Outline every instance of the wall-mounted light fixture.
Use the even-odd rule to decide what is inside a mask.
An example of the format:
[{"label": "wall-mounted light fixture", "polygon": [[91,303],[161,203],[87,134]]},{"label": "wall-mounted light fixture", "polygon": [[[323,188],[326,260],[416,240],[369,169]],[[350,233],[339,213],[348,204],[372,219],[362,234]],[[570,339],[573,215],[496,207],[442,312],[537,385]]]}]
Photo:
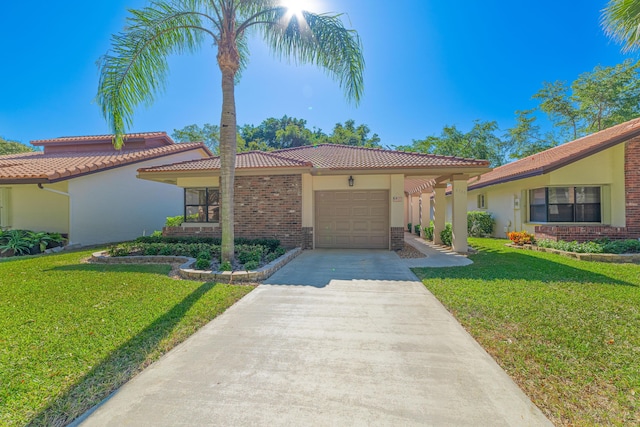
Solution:
[{"label": "wall-mounted light fixture", "polygon": [[354,186],[354,179],[351,175],[348,180],[349,186],[352,187]]}]

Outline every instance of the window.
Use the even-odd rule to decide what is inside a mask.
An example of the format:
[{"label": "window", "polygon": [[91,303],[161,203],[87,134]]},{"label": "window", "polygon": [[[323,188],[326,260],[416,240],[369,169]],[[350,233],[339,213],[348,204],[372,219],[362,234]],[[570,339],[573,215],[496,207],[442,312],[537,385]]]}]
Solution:
[{"label": "window", "polygon": [[486,195],[484,194],[478,194],[477,199],[477,208],[482,209],[486,209]]},{"label": "window", "polygon": [[219,188],[186,188],[184,195],[184,210],[185,222],[200,222],[219,223]]},{"label": "window", "polygon": [[601,222],[601,191],[600,187],[547,187],[535,189],[529,191],[529,202],[530,210],[529,221],[534,222]]}]

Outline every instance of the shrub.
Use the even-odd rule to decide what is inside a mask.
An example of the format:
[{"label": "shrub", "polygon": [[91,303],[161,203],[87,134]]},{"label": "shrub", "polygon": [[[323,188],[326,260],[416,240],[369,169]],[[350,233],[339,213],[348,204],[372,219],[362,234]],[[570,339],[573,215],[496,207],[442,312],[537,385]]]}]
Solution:
[{"label": "shrub", "polygon": [[411,232],[412,228],[412,223],[408,223],[407,228],[408,226],[408,231]]},{"label": "shrub", "polygon": [[494,219],[489,213],[481,211],[471,211],[467,213],[467,227],[469,236],[479,237],[492,234],[495,223]]},{"label": "shrub", "polygon": [[532,244],[535,243],[535,236],[525,231],[515,232],[516,231],[507,233],[508,238],[516,245]]},{"label": "shrub", "polygon": [[256,270],[259,266],[259,262],[255,261],[250,261],[244,264],[244,266],[245,270],[249,271],[250,270]]},{"label": "shrub", "polygon": [[263,246],[257,245],[238,245],[236,249],[237,257],[239,261],[243,264],[253,261],[259,263],[262,259],[265,249]]},{"label": "shrub", "polygon": [[178,215],[180,216],[167,217],[166,219],[165,226],[168,227],[177,227],[181,226],[184,221],[184,216],[182,215]]},{"label": "shrub", "polygon": [[225,261],[220,265],[219,270],[224,272],[225,271],[232,271],[232,266],[230,262],[229,261]]},{"label": "shrub", "polygon": [[628,240],[611,241],[603,244],[603,251],[607,253],[636,253],[640,252],[640,241],[630,239]]},{"label": "shrub", "polygon": [[415,234],[420,235],[420,231],[421,227],[419,224],[417,224],[414,226],[414,230]]},{"label": "shrub", "polygon": [[211,265],[211,262],[209,258],[198,258],[195,263],[195,269],[200,270],[209,270]]},{"label": "shrub", "polygon": [[611,241],[607,239],[601,239],[580,243],[576,241],[569,242],[563,241],[555,241],[546,239],[537,242],[538,246],[571,252],[582,253],[611,253],[615,254],[630,253],[636,253],[640,252],[640,241],[631,239],[623,240]]},{"label": "shrub", "polygon": [[434,227],[432,222],[431,225],[423,228],[424,232],[424,239],[426,240],[433,241],[434,231]]},{"label": "shrub", "polygon": [[107,251],[110,256],[113,257],[120,257],[127,256],[130,254],[132,247],[131,245],[127,243],[123,243],[123,244],[114,245],[109,247]]},{"label": "shrub", "polygon": [[452,242],[452,225],[448,222],[445,226],[445,228],[441,231],[440,236],[442,243],[447,246],[451,246]]}]

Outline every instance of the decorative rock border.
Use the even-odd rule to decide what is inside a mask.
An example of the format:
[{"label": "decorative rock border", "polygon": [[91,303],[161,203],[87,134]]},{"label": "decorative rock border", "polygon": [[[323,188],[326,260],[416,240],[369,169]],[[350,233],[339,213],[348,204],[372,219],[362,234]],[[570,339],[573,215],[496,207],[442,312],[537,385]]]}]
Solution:
[{"label": "decorative rock border", "polygon": [[302,248],[295,248],[257,270],[251,271],[236,271],[228,272],[195,270],[192,267],[196,260],[193,258],[181,256],[141,256],[111,257],[107,255],[105,251],[93,253],[90,261],[96,263],[121,264],[146,263],[163,264],[181,262],[179,269],[179,274],[183,279],[215,281],[227,283],[238,282],[256,282],[265,280],[297,256],[302,252]]},{"label": "decorative rock border", "polygon": [[572,258],[584,261],[590,261],[614,263],[640,263],[640,254],[602,254],[569,252],[551,248],[547,248],[530,245],[519,246],[511,244],[507,244],[507,246],[518,249],[532,250],[536,251],[556,254],[570,258]]}]

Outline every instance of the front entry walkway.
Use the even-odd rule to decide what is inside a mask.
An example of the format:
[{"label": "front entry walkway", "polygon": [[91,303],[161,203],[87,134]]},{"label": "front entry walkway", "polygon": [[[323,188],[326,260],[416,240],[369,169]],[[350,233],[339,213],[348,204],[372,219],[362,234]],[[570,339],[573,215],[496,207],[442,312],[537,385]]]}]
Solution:
[{"label": "front entry walkway", "polygon": [[[413,275],[394,253],[386,251],[307,251],[286,266],[266,284],[262,285],[124,386],[84,421],[83,426],[198,426],[209,425],[232,426],[349,426],[353,425],[452,426],[552,426],[549,422],[505,373]],[[351,271],[352,277],[339,277]]]}]

